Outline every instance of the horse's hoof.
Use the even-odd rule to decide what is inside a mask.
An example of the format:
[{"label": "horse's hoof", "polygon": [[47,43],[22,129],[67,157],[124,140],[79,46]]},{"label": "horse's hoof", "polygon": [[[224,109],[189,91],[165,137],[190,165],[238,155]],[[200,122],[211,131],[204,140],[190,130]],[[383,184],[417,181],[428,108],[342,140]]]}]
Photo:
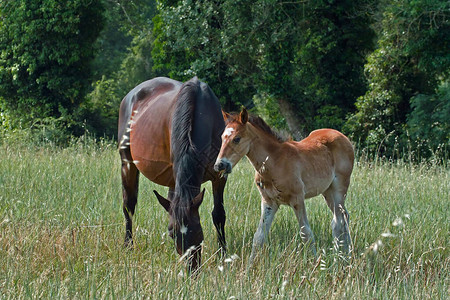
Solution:
[{"label": "horse's hoof", "polygon": [[128,238],[126,238],[124,242],[124,244],[123,244],[125,249],[132,250],[134,249],[133,240]]}]

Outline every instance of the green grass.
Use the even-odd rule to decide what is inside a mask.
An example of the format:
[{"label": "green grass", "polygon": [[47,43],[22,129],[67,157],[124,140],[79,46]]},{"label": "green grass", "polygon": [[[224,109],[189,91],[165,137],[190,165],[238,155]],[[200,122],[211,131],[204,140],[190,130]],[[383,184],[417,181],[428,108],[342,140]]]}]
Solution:
[{"label": "green grass", "polygon": [[331,214],[321,196],[307,201],[308,216],[319,250],[318,258],[312,257],[301,244],[294,213],[287,207],[281,208],[274,221],[268,244],[252,269],[246,270],[253,234],[259,221],[260,207],[259,195],[253,183],[253,169],[245,158],[230,175],[225,194],[226,224],[228,247],[227,259],[235,254],[239,257],[231,262],[220,257],[217,251],[216,234],[210,215],[212,204],[211,184],[205,184],[207,191],[201,210],[201,218],[205,236],[202,270],[196,278],[186,277],[184,264],[178,260],[171,239],[165,234],[169,217],[153,196],[152,189],[165,193],[166,189],[156,185],[141,177],[141,185],[135,221],[135,251],[123,249],[124,225],[121,204],[120,163],[116,148],[107,144],[100,146],[78,144],[64,150],[32,149],[24,147],[0,146],[0,298],[52,298],[75,299],[97,298],[118,299],[130,298],[175,299],[185,298],[208,299],[250,299],[282,298],[341,299],[446,299],[449,295],[450,176],[448,168],[440,166],[360,161],[356,164],[346,204],[350,214],[350,228],[354,246],[353,258],[346,264],[332,249]]}]

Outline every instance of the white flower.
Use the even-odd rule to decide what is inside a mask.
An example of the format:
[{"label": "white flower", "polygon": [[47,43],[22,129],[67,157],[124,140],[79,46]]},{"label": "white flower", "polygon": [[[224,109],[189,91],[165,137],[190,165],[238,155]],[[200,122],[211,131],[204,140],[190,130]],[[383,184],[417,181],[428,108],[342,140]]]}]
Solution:
[{"label": "white flower", "polygon": [[382,233],[381,236],[384,237],[388,238],[393,237],[397,236],[396,235],[389,232],[385,232],[387,233]]},{"label": "white flower", "polygon": [[383,244],[381,240],[379,240],[373,244],[372,248],[374,253],[377,253],[379,249],[380,248],[384,245]]},{"label": "white flower", "polygon": [[398,217],[397,217],[392,224],[392,225],[397,227],[398,226],[403,226],[404,224],[402,218]]},{"label": "white flower", "polygon": [[225,259],[224,262],[226,263],[230,263],[240,258],[239,257],[239,256],[235,254],[234,254],[230,257]]}]

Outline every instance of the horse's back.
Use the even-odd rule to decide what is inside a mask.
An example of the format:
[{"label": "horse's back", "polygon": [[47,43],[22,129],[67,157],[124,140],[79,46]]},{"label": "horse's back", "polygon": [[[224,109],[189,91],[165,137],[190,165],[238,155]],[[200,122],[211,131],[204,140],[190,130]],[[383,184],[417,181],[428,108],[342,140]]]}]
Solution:
[{"label": "horse's back", "polygon": [[119,140],[126,134],[129,123],[133,115],[133,111],[137,110],[149,102],[155,99],[159,95],[172,91],[178,91],[181,86],[180,82],[164,77],[159,77],[143,82],[131,90],[121,101],[119,113],[118,136]]},{"label": "horse's back", "polygon": [[173,186],[174,184],[172,165],[170,154],[170,127],[173,109],[174,109],[176,97],[181,87],[181,83],[167,78],[157,78],[144,82],[137,86],[131,91],[127,95],[122,101],[119,122],[119,136],[122,141],[124,135],[128,137],[129,141],[130,152],[134,162],[141,173],[152,181],[165,186]]}]

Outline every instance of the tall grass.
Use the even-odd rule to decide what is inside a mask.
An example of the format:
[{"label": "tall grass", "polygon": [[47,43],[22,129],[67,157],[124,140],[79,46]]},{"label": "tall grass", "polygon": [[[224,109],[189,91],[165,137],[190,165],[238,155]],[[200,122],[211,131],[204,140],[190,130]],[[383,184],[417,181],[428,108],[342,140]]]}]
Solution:
[{"label": "tall grass", "polygon": [[213,206],[210,185],[206,183],[207,193],[200,211],[205,237],[202,268],[196,279],[186,276],[184,263],[179,261],[171,240],[165,233],[168,219],[166,213],[153,196],[153,188],[163,193],[167,191],[142,177],[135,221],[135,250],[130,251],[123,248],[124,227],[121,204],[120,162],[115,147],[105,143],[99,147],[82,141],[65,149],[35,148],[0,146],[0,298],[60,298],[69,299],[104,298],[120,299],[127,298],[178,299],[187,298],[210,299],[322,298],[333,299],[448,299],[450,262],[449,253],[449,201],[450,181],[448,168],[424,164],[412,165],[406,163],[359,160],[356,165],[346,204],[350,214],[350,227],[354,250],[351,260],[344,262],[332,249],[331,214],[322,198],[318,197],[307,201],[308,215],[319,251],[317,257],[311,256],[301,244],[295,216],[291,209],[282,206],[275,219],[267,245],[251,269],[246,269],[253,235],[259,221],[260,197],[253,183],[253,171],[248,161],[241,162],[230,175],[225,194],[228,252],[223,258],[217,250],[216,235],[210,215]]}]

